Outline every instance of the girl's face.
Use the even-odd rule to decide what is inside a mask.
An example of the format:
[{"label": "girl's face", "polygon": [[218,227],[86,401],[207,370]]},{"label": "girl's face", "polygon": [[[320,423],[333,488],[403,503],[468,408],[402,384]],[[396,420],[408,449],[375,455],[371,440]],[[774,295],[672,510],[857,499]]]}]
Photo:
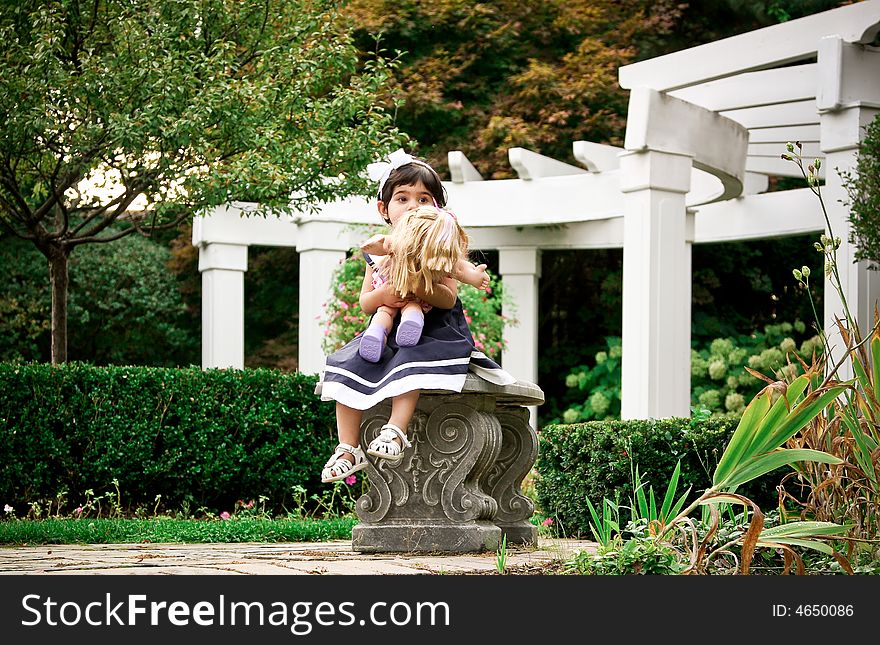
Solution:
[{"label": "girl's face", "polygon": [[383,218],[393,226],[404,213],[422,206],[434,204],[434,198],[421,181],[411,185],[401,185],[394,188],[391,199],[387,205],[381,199],[378,203],[378,209]]}]

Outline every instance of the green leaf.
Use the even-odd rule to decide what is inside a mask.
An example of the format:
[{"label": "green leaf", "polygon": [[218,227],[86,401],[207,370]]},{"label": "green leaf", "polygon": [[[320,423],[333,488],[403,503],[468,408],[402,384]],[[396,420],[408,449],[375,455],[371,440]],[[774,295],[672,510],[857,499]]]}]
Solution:
[{"label": "green leaf", "polygon": [[828,555],[833,555],[834,551],[832,547],[826,543],[817,541],[793,538],[782,538],[770,541],[766,541],[762,539],[758,540],[757,545],[770,548],[778,548],[782,545],[799,546],[819,551]]},{"label": "green leaf", "polygon": [[864,433],[857,419],[852,419],[849,414],[845,413],[843,419],[854,439],[858,449],[854,453],[856,459],[861,469],[874,485],[876,489],[877,481],[877,477],[873,462],[872,450],[877,448],[875,444],[872,449],[869,443],[874,444],[873,438]]},{"label": "green leaf", "polygon": [[727,480],[717,485],[719,489],[727,489],[739,486],[760,476],[788,464],[803,461],[832,464],[839,464],[844,462],[839,458],[824,452],[808,449],[780,449],[773,452],[760,455],[751,458],[730,474]]},{"label": "green leaf", "polygon": [[846,386],[833,386],[823,393],[814,391],[796,407],[792,411],[778,427],[774,429],[768,428],[768,435],[755,451],[761,453],[776,449],[783,444],[806,425],[845,390]]},{"label": "green leaf", "polygon": [[681,470],[681,462],[679,459],[668,484],[660,512],[660,517],[665,522],[669,515],[677,488]]},{"label": "green leaf", "polygon": [[693,487],[687,487],[689,488],[685,491],[672,508],[670,513],[664,516],[664,522],[668,519],[676,518],[678,515]]},{"label": "green leaf", "polygon": [[880,402],[880,328],[874,332],[870,343],[873,368],[874,387],[873,392],[875,401]]},{"label": "green leaf", "polygon": [[742,459],[749,458],[749,448],[754,440],[756,431],[760,427],[760,423],[770,408],[772,390],[765,388],[755,396],[746,408],[732,437],[720,459],[713,477],[713,485],[717,486],[719,482],[725,480]]},{"label": "green leaf", "polygon": [[767,538],[794,537],[825,536],[840,535],[845,534],[850,526],[828,522],[806,521],[801,522],[797,521],[766,528],[760,534],[761,539]]}]

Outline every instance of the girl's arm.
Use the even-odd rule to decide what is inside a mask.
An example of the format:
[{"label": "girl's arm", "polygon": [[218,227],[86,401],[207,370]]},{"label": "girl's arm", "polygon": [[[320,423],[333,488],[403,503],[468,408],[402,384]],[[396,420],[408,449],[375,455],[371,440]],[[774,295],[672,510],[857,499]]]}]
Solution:
[{"label": "girl's arm", "polygon": [[402,307],[405,302],[391,287],[390,283],[386,282],[378,288],[374,289],[372,284],[373,274],[373,268],[367,263],[365,274],[359,299],[359,303],[362,310],[369,315],[374,314],[380,306],[384,305],[396,308]]}]

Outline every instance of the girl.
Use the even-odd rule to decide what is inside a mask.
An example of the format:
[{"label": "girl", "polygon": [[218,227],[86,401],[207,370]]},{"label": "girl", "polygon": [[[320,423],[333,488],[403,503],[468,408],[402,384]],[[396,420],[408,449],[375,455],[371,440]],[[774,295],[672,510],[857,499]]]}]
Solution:
[{"label": "girl", "polygon": [[[397,344],[402,347],[415,345],[419,341],[424,324],[424,314],[432,307],[417,298],[407,298],[420,288],[430,293],[441,278],[450,275],[459,281],[485,290],[490,285],[485,263],[476,267],[466,260],[468,249],[468,237],[452,213],[432,206],[423,206],[404,214],[395,226],[391,236],[375,236],[361,246],[367,261],[373,270],[372,289],[390,280],[397,294],[408,300],[401,309],[380,306],[360,341],[359,355],[367,361],[376,362],[381,358],[387,336],[399,310],[401,318],[396,335]],[[370,253],[379,253],[385,256],[375,263]]]},{"label": "girl", "polygon": [[[402,457],[402,450],[411,446],[406,431],[415,410],[421,389],[461,391],[468,370],[500,386],[514,383],[515,379],[476,349],[457,295],[457,282],[450,276],[444,276],[429,290],[418,287],[412,294],[432,307],[425,314],[420,343],[412,346],[401,346],[390,332],[380,364],[367,361],[358,353],[363,334],[327,358],[322,383],[322,400],[335,400],[339,444],[322,471],[322,482],[338,481],[366,467],[365,451],[358,445],[363,412],[388,398],[392,400],[390,418],[367,448],[367,453],[379,458],[397,461]],[[399,150],[389,157],[389,162],[369,166],[370,176],[379,180],[377,208],[383,219],[393,228],[406,213],[426,205],[445,206],[446,197],[439,175],[427,164]],[[401,308],[408,302],[398,294],[390,281],[373,285],[374,269],[367,263],[359,305],[365,312],[374,314],[382,307]],[[393,325],[402,324],[398,316]]]}]

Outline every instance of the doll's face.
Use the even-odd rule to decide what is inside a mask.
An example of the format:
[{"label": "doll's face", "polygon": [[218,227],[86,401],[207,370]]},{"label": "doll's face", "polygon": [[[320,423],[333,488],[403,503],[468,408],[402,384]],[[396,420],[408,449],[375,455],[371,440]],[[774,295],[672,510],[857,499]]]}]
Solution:
[{"label": "doll's face", "polygon": [[383,201],[378,201],[378,211],[393,227],[403,214],[424,205],[430,205],[434,204],[434,198],[422,182],[408,185],[401,185],[394,188],[390,201],[386,205]]}]

